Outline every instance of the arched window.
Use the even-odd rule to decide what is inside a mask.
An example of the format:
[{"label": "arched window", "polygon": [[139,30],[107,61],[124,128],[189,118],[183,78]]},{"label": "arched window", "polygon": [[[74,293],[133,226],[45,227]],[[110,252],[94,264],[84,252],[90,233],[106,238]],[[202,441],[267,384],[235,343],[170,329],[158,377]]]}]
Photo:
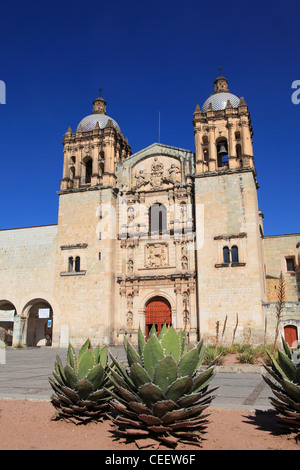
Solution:
[{"label": "arched window", "polygon": [[85,170],[85,183],[87,184],[91,183],[92,169],[92,159],[88,159],[85,165],[86,166]]},{"label": "arched window", "polygon": [[73,272],[74,262],[74,261],[73,257],[69,257],[68,262],[68,272]]},{"label": "arched window", "polygon": [[163,204],[157,203],[151,206],[149,210],[149,228],[150,234],[157,234],[161,235],[163,233],[167,230],[167,213],[166,208]]},{"label": "arched window", "polygon": [[75,272],[79,272],[80,270],[80,258],[78,255],[75,259]]},{"label": "arched window", "polygon": [[231,255],[232,263],[239,263],[239,258],[238,247],[236,246],[232,246],[231,251]]},{"label": "arched window", "polygon": [[203,151],[203,158],[205,163],[208,164],[209,156],[209,150],[206,148],[204,148]]},{"label": "arched window", "polygon": [[223,263],[225,264],[229,264],[230,262],[230,255],[229,248],[230,247],[226,246],[224,247],[223,248]]},{"label": "arched window", "polygon": [[73,180],[75,175],[75,167],[73,166],[71,167],[70,168],[70,179]]},{"label": "arched window", "polygon": [[226,166],[228,166],[228,146],[227,141],[225,138],[224,138],[217,139],[217,143],[216,141],[217,147],[217,157],[218,167],[220,168]]}]

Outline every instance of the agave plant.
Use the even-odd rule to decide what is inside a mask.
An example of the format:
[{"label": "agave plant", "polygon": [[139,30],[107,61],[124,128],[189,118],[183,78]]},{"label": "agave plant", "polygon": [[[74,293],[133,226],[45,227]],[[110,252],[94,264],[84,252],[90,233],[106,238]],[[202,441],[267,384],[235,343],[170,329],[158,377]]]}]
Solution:
[{"label": "agave plant", "polygon": [[138,333],[138,347],[137,351],[125,338],[124,343],[128,364],[119,363],[112,355],[115,370],[110,369],[110,377],[115,386],[114,390],[110,392],[112,399],[110,403],[113,408],[118,414],[113,420],[115,427],[111,430],[115,435],[129,437],[135,440],[140,438],[151,437],[175,448],[179,441],[200,443],[201,433],[206,426],[208,414],[200,416],[209,405],[214,397],[209,395],[212,390],[208,391],[208,383],[214,375],[214,365],[208,366],[203,372],[198,371],[205,354],[203,341],[187,352],[185,331],[177,333],[173,327],[168,328],[164,326],[158,336],[154,327],[152,327],[147,343],[140,329]]},{"label": "agave plant", "polygon": [[298,433],[299,438],[300,422],[300,359],[300,350],[292,350],[282,337],[283,351],[278,350],[278,362],[274,356],[267,352],[271,362],[271,367],[263,364],[266,370],[275,381],[274,383],[268,376],[263,375],[264,380],[271,388],[276,398],[270,397],[270,401],[278,413],[282,426],[288,431]]},{"label": "agave plant", "polygon": [[93,349],[92,345],[89,338],[80,349],[77,358],[73,346],[70,344],[68,348],[65,368],[59,356],[56,357],[55,366],[53,373],[54,379],[49,378],[49,381],[55,393],[51,398],[51,402],[57,411],[53,419],[64,419],[69,420],[78,424],[101,419],[109,408],[109,402],[110,396],[106,390],[111,386],[107,374],[107,362],[108,356],[107,345],[101,348],[98,346]]}]

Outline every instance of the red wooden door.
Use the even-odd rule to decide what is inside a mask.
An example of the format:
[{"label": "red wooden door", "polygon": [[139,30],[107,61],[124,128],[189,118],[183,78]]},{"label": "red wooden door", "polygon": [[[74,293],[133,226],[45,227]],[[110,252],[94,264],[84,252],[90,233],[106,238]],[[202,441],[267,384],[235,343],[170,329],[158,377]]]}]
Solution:
[{"label": "red wooden door", "polygon": [[171,326],[171,309],[170,305],[168,301],[162,297],[156,297],[149,301],[146,307],[146,339],[147,339],[152,326],[155,325],[157,333],[159,333],[163,325]]},{"label": "red wooden door", "polygon": [[[288,344],[290,346],[294,346],[294,348],[297,344],[296,343],[298,338],[297,333],[297,327],[293,325],[289,325],[285,327],[284,328],[284,334],[285,340]],[[296,344],[293,344],[294,343]]]}]

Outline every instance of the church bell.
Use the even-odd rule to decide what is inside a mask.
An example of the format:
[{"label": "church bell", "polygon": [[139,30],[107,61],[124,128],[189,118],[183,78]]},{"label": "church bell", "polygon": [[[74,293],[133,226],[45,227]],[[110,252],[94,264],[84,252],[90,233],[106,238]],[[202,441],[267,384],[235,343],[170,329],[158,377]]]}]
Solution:
[{"label": "church bell", "polygon": [[224,156],[228,154],[226,153],[228,153],[224,144],[220,144],[220,146],[218,152],[218,156]]}]

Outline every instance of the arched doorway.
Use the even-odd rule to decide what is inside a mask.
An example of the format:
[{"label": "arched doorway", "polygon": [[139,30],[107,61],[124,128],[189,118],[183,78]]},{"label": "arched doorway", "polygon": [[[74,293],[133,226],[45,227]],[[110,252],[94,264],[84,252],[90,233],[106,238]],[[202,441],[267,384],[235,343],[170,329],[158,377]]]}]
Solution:
[{"label": "arched doorway", "polygon": [[53,311],[51,306],[48,302],[43,299],[34,299],[27,304],[24,309],[24,313],[27,318],[27,331],[26,346],[52,346],[53,315]]},{"label": "arched doorway", "polygon": [[158,333],[159,333],[163,325],[171,326],[171,307],[169,302],[165,298],[157,296],[148,301],[146,305],[146,322],[145,320],[146,326],[145,331],[146,335],[146,339],[147,339],[152,326],[154,324]]},{"label": "arched doorway", "polygon": [[14,305],[10,302],[6,300],[1,300],[0,303],[0,340],[8,346],[12,346],[13,334],[14,322],[14,318],[16,314],[16,309]]},{"label": "arched doorway", "polygon": [[287,344],[292,347],[293,345],[293,347],[297,346],[298,335],[297,332],[297,327],[293,325],[288,325],[284,327],[284,337]]}]

